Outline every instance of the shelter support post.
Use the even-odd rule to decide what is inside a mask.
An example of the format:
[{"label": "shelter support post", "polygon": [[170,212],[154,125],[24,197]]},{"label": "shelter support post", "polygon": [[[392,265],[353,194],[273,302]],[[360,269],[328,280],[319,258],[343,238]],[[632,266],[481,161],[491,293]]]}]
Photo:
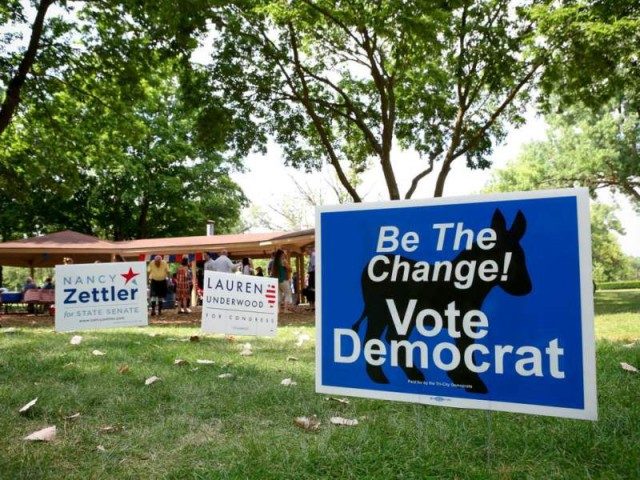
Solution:
[{"label": "shelter support post", "polygon": [[197,263],[194,255],[194,259],[191,263],[192,284],[191,301],[191,306],[196,306],[197,304]]},{"label": "shelter support post", "polygon": [[302,290],[304,283],[304,263],[302,254],[296,252],[296,269],[298,273],[296,281],[297,284],[295,289],[297,297],[297,304],[302,303]]}]

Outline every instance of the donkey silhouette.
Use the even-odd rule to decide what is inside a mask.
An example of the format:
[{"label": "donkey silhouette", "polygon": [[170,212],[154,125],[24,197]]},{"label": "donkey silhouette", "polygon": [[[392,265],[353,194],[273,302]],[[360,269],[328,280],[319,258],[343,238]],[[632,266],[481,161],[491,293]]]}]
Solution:
[{"label": "donkey silhouette", "polygon": [[[394,299],[398,312],[405,312],[411,298],[417,300],[416,310],[430,308],[443,313],[449,303],[455,301],[461,319],[469,310],[480,310],[485,298],[495,286],[500,286],[506,293],[516,296],[526,295],[533,289],[526,265],[524,252],[519,242],[526,230],[526,220],[522,212],[518,211],[511,228],[507,229],[505,219],[500,210],[495,210],[490,227],[496,232],[496,243],[490,250],[482,250],[476,242],[470,250],[462,251],[452,262],[453,272],[458,262],[475,260],[479,262],[491,259],[503,266],[506,251],[512,253],[505,281],[500,274],[491,282],[475,281],[469,289],[462,290],[455,287],[453,278],[449,281],[439,280],[427,282],[385,280],[377,283],[371,280],[365,266],[361,281],[364,309],[362,314],[352,327],[357,332],[362,322],[367,319],[365,342],[374,339],[381,339],[386,330],[386,342],[407,340],[415,326],[415,316],[404,335],[397,333],[385,299]],[[466,385],[465,390],[474,393],[488,393],[487,387],[477,373],[470,371],[462,361],[456,368],[446,373],[454,384]],[[425,378],[423,372],[415,366],[407,366],[405,349],[401,347],[398,351],[398,362],[409,380],[423,382]],[[389,383],[381,367],[366,363],[366,370],[370,379],[377,383]],[[462,329],[460,337],[454,340],[462,358],[467,347],[474,343]],[[376,265],[374,273],[378,276],[385,272],[390,276],[392,265],[390,264]],[[407,262],[413,267],[417,261],[401,257],[402,262]],[[434,320],[430,318],[424,323],[433,327]],[[447,317],[443,315],[443,330],[447,325]]]}]

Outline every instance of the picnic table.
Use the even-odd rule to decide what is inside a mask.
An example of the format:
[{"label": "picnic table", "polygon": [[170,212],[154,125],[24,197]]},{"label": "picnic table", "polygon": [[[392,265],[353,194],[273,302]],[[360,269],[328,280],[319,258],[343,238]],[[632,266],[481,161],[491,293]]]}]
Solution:
[{"label": "picnic table", "polygon": [[55,290],[51,289],[30,289],[23,292],[4,292],[0,293],[0,309],[4,311],[5,314],[8,314],[11,307],[19,308],[24,305],[33,305],[34,311],[39,311],[43,314],[45,310],[54,304],[55,300]]}]

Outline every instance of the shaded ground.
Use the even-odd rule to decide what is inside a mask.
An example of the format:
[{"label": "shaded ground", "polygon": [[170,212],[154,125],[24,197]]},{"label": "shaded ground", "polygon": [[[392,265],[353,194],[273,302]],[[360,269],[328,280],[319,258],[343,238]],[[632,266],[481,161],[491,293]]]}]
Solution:
[{"label": "shaded ground", "polygon": [[[177,314],[178,309],[164,310],[161,316],[149,316],[149,324],[159,326],[199,326],[201,319],[201,307],[194,307],[192,313],[188,314]],[[54,327],[54,317],[47,314],[0,314],[0,328],[5,327]],[[315,312],[306,306],[297,306],[293,312],[279,313],[278,326],[285,326],[290,325],[311,326],[315,325]]]}]

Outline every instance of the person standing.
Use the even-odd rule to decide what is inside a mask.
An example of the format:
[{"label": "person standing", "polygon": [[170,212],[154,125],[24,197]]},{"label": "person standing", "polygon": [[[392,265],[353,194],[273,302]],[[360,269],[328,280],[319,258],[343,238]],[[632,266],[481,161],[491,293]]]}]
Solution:
[{"label": "person standing", "polygon": [[251,264],[251,260],[247,257],[242,258],[242,273],[245,275],[253,275],[254,271]]},{"label": "person standing", "polygon": [[189,262],[187,257],[183,257],[181,265],[178,269],[176,275],[176,298],[178,303],[179,309],[178,313],[182,314],[185,313],[192,313],[189,307],[190,301],[190,296],[191,292],[190,283],[191,272],[189,268]]},{"label": "person standing", "polygon": [[308,281],[305,295],[310,304],[311,308],[315,308],[315,272],[316,268],[315,255],[315,251],[314,247],[309,247],[308,250],[309,254],[308,275]]},{"label": "person standing", "polygon": [[273,265],[276,252],[275,251],[271,253],[269,261],[267,265],[267,275],[273,277],[278,276],[272,274],[273,269]]},{"label": "person standing", "polygon": [[204,271],[214,271],[214,266],[215,254],[207,252],[205,252],[203,256],[204,258]]},{"label": "person standing", "polygon": [[150,283],[151,311],[152,316],[156,314],[155,310],[156,302],[158,305],[158,315],[161,315],[162,305],[167,293],[167,282],[166,280],[169,275],[169,267],[166,261],[164,261],[160,255],[156,255],[153,261],[149,264],[148,271],[148,275]]},{"label": "person standing", "polygon": [[291,302],[291,288],[289,279],[290,277],[290,268],[286,258],[286,254],[282,249],[278,249],[275,254],[270,275],[271,276],[278,279],[278,284],[280,304],[280,308],[283,313],[288,313],[288,306]]},{"label": "person standing", "polygon": [[227,250],[222,250],[217,258],[213,262],[213,270],[216,271],[226,273],[234,273],[238,269],[238,265],[234,263],[228,258],[228,254]]}]

